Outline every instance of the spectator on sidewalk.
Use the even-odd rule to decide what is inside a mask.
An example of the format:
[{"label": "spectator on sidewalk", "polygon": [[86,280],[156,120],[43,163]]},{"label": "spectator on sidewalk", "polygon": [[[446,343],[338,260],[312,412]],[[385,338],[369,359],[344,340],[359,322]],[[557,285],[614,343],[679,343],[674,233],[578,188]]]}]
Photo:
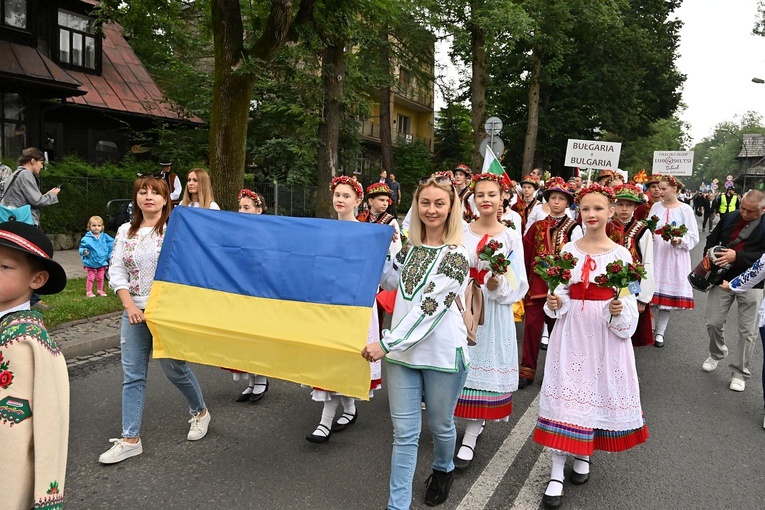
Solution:
[{"label": "spectator on sidewalk", "polygon": [[171,208],[179,204],[182,190],[182,187],[180,179],[171,169],[171,161],[168,159],[159,162],[162,179],[167,183],[170,190]]},{"label": "spectator on sidewalk", "polygon": [[99,216],[92,216],[88,222],[88,231],[82,239],[80,243],[79,252],[82,258],[84,268],[87,272],[86,289],[86,297],[91,298],[96,296],[91,289],[95,280],[97,289],[97,294],[102,297],[106,297],[104,290],[104,277],[110,260],[114,245],[114,239],[104,231],[103,219]]},{"label": "spectator on sidewalk", "polygon": [[396,179],[395,174],[391,172],[389,175],[389,186],[391,190],[391,201],[386,212],[391,215],[398,220],[397,212],[397,208],[400,203],[401,199],[401,187],[400,183]]}]

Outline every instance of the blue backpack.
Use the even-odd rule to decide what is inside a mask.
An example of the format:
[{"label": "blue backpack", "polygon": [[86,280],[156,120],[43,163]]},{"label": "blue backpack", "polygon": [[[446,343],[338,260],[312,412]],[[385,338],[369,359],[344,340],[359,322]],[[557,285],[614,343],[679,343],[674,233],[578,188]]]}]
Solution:
[{"label": "blue backpack", "polygon": [[[0,204],[0,222],[13,221],[18,221],[32,225],[34,224],[31,206],[29,205],[25,205],[17,208],[4,206]],[[2,183],[3,193],[8,190],[19,173],[17,171],[10,180],[8,183],[6,178]]]}]

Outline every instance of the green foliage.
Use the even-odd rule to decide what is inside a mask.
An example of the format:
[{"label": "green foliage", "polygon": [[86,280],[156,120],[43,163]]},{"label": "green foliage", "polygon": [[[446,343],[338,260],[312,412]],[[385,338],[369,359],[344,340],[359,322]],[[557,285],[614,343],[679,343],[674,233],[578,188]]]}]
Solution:
[{"label": "green foliage", "polygon": [[52,308],[43,312],[46,328],[51,331],[64,323],[80,320],[116,312],[122,310],[121,302],[114,292],[106,290],[107,297],[86,298],[85,293],[85,278],[68,279],[66,289],[58,294],[45,296],[45,302]]},{"label": "green foliage", "polygon": [[411,205],[412,195],[420,178],[429,175],[433,172],[433,164],[432,157],[428,148],[422,141],[416,141],[413,143],[401,145],[394,153],[394,166],[396,170],[396,178],[401,184],[401,192],[402,196],[401,203],[399,210],[403,211],[408,209]]},{"label": "green foliage", "polygon": [[457,102],[449,102],[446,107],[439,112],[439,116],[436,120],[435,137],[435,150],[434,163],[436,168],[442,170],[452,170],[457,164],[464,163],[469,164],[472,157],[473,147],[472,131],[469,108]]}]

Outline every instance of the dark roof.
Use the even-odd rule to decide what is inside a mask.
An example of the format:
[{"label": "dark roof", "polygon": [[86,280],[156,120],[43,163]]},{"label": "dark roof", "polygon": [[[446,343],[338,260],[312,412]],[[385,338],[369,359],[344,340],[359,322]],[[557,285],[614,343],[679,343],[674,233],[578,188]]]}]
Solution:
[{"label": "dark roof", "polygon": [[[67,100],[79,105],[171,119],[179,119],[183,118],[172,106],[122,35],[122,27],[117,24],[111,23],[103,26],[104,37],[102,41],[102,72],[100,76],[80,72],[68,71],[71,75],[81,82],[87,93],[80,97],[73,97]],[[193,117],[186,120],[202,123],[201,119]]]},{"label": "dark roof", "polygon": [[81,88],[81,83],[71,75],[34,47],[26,46],[5,41],[0,41],[0,81],[38,89],[44,97],[66,97],[86,94]]},{"label": "dark roof", "polygon": [[742,147],[740,152],[736,158],[750,158],[759,157],[757,158],[765,157],[765,135],[761,134],[750,134],[752,133],[743,135]]}]

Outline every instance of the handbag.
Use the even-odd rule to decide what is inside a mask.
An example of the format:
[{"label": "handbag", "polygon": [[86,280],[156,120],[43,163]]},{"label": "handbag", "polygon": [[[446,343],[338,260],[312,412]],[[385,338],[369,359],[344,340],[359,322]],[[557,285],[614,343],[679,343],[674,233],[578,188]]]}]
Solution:
[{"label": "handbag", "polygon": [[469,346],[476,345],[476,335],[478,326],[484,324],[484,300],[481,286],[475,278],[470,278],[466,289],[463,296],[455,299],[456,304],[467,330],[467,342]]},{"label": "handbag", "polygon": [[0,222],[14,221],[18,221],[32,225],[34,224],[31,207],[30,205],[26,205],[16,208],[0,205]]}]

